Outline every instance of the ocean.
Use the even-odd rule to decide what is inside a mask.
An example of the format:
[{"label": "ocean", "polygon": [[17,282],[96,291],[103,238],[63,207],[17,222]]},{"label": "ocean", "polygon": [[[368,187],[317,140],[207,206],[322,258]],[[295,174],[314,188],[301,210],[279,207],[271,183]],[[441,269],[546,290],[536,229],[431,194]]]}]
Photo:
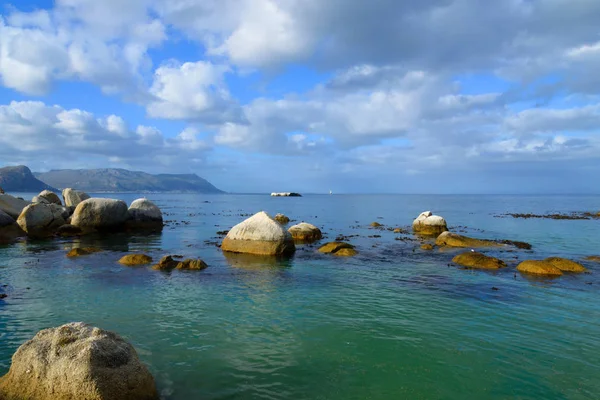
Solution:
[{"label": "ocean", "polygon": [[[600,220],[515,219],[500,214],[600,211],[600,196],[384,195],[308,195],[298,198],[273,198],[268,195],[100,194],[129,202],[144,195],[162,208],[167,225],[162,234],[147,236],[112,236],[23,242],[0,247],[0,291],[9,295],[0,302],[0,375],[7,373],[14,350],[41,329],[79,320],[118,333],[131,342],[154,376],[163,399],[600,399],[600,263],[582,261],[587,256],[600,254]],[[226,257],[216,245],[223,238],[217,234],[261,210],[288,215],[294,222],[307,221],[320,227],[327,236],[322,243],[344,234],[360,253],[351,259],[319,254],[316,246],[300,246],[292,259],[275,261],[248,257]],[[396,234],[386,228],[409,228],[414,218],[427,209],[447,219],[450,229],[473,237],[531,242],[532,250],[494,250],[485,252],[505,260],[510,267],[496,272],[463,269],[449,263],[457,251],[424,251],[412,235]],[[207,270],[165,272],[120,266],[116,260],[130,252],[144,252],[156,259],[172,253],[202,259],[210,266]],[[565,275],[557,279],[531,278],[514,271],[519,260],[543,258],[560,255],[583,263],[591,273]],[[71,247],[92,245],[106,251],[75,259],[64,257]],[[371,229],[371,222],[383,223],[384,229]]]}]

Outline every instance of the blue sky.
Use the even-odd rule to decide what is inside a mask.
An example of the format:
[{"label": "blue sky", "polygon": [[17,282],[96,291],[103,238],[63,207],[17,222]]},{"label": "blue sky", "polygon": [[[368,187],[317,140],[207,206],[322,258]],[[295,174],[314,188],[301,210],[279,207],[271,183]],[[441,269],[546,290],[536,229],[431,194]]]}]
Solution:
[{"label": "blue sky", "polygon": [[329,0],[118,0],[15,1],[11,4],[0,1],[0,135],[0,165],[25,164],[34,170],[110,167],[142,170],[154,173],[197,173],[224,190],[236,192],[299,191],[303,192],[452,193],[600,193],[600,95],[600,2],[588,0],[510,0],[491,2],[476,0]]}]

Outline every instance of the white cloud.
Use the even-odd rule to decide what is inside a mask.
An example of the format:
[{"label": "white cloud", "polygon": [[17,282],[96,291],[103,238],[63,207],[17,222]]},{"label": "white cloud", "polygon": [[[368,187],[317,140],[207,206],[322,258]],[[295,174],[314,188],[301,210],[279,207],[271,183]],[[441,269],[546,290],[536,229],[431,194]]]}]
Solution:
[{"label": "white cloud", "polygon": [[200,61],[193,63],[189,62],[182,64],[172,63],[159,67],[155,72],[153,83],[149,93],[155,98],[147,107],[148,115],[154,118],[181,119],[194,120],[198,119],[219,121],[226,119],[236,119],[237,104],[232,100],[224,82],[224,74],[231,70],[226,66],[213,64],[209,62]]},{"label": "white cloud", "polygon": [[115,165],[115,160],[119,160],[119,166],[167,169],[184,159],[189,160],[193,159],[201,161],[205,153],[211,149],[210,144],[201,138],[198,131],[187,129],[172,138],[168,138],[155,128],[141,125],[131,130],[120,116],[113,115],[98,117],[89,112],[78,109],[64,109],[59,106],[48,106],[41,102],[12,102],[7,105],[0,105],[0,156],[5,164],[15,163],[26,158],[31,168],[56,168],[60,166],[91,166],[95,163],[100,166]]}]

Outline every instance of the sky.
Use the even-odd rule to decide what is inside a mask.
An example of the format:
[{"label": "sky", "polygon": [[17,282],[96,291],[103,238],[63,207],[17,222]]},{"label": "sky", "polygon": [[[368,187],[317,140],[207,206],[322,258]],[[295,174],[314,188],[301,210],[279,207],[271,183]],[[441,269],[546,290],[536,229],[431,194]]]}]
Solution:
[{"label": "sky", "polygon": [[69,168],[123,168],[156,173],[196,173],[229,192],[400,193],[600,193],[600,0],[53,0],[0,0],[0,165],[25,164],[35,171]]}]

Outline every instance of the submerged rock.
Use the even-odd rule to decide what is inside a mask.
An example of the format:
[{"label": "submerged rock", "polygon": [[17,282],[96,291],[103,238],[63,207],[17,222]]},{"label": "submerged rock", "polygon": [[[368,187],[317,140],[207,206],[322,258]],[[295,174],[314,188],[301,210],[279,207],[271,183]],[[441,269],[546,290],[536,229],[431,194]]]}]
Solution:
[{"label": "submerged rock", "polygon": [[62,191],[62,195],[65,203],[65,206],[70,207],[76,207],[80,203],[85,200],[90,199],[90,197],[87,193],[69,188],[67,188]]},{"label": "submerged rock", "polygon": [[413,222],[413,231],[421,235],[436,236],[448,230],[447,228],[447,224],[444,218],[440,216],[433,215],[431,211],[425,211],[418,216]]},{"label": "submerged rock", "polygon": [[342,242],[330,242],[325,244],[318,249],[319,252],[328,254],[332,254],[340,256],[353,256],[359,253],[354,249],[354,246],[348,243]]},{"label": "submerged rock", "polygon": [[152,265],[152,269],[157,270],[171,270],[176,268],[179,262],[173,259],[173,257],[169,255],[170,256],[163,256],[159,262],[159,263],[153,266]]},{"label": "submerged rock", "polygon": [[599,262],[600,262],[600,256],[589,256],[585,258],[586,261]]},{"label": "submerged rock", "polygon": [[78,204],[73,214],[71,224],[80,228],[85,232],[94,231],[114,231],[122,229],[129,216],[126,203],[120,200],[97,198],[90,198]]},{"label": "submerged rock", "polygon": [[221,247],[223,251],[263,255],[287,255],[291,254],[295,251],[295,247],[292,235],[288,232],[277,222],[266,213],[261,211],[231,229],[223,240]]},{"label": "submerged rock", "polygon": [[563,274],[561,270],[550,263],[546,261],[531,260],[527,260],[522,262],[517,266],[517,270],[522,273],[537,275],[554,276],[560,276]]},{"label": "submerged rock", "polygon": [[308,243],[316,241],[322,239],[322,234],[321,230],[317,227],[311,224],[305,222],[289,227],[288,231],[292,236],[295,241]]},{"label": "submerged rock", "polygon": [[283,225],[287,224],[290,222],[290,218],[284,215],[285,214],[277,213],[273,219]]},{"label": "submerged rock", "polygon": [[372,222],[370,225],[371,227],[376,228],[383,227],[383,225],[381,223],[377,222]]},{"label": "submerged rock", "polygon": [[452,262],[469,268],[484,269],[498,269],[506,267],[506,265],[503,261],[496,258],[487,256],[481,253],[468,251],[458,255],[453,258]]},{"label": "submerged rock", "polygon": [[21,229],[26,232],[29,237],[47,237],[53,235],[58,228],[66,223],[65,218],[65,210],[63,207],[47,203],[34,203],[24,208],[17,220],[17,222]]},{"label": "submerged rock", "polygon": [[154,379],[145,365],[141,363],[133,346],[116,334],[79,322],[43,330],[37,333],[34,338],[22,345],[14,354],[9,372],[0,379],[0,396],[5,400],[48,400],[52,399],[119,400],[153,400],[159,398],[155,385]]},{"label": "submerged rock", "polygon": [[27,207],[30,203],[20,198],[14,197],[10,195],[6,194],[0,194],[0,210],[3,211],[14,219],[16,220],[19,216],[24,208]]},{"label": "submerged rock", "polygon": [[152,262],[152,257],[149,256],[144,254],[130,254],[122,257],[118,262],[121,264],[128,266],[135,266],[149,264]]},{"label": "submerged rock", "polygon": [[154,203],[147,199],[144,198],[133,201],[128,210],[128,215],[127,226],[129,229],[154,230],[162,230],[163,226],[163,218],[161,210]]},{"label": "submerged rock", "polygon": [[426,244],[423,244],[419,247],[423,250],[433,250],[434,248],[434,246],[433,245],[429,243],[424,243]]},{"label": "submerged rock", "polygon": [[207,268],[208,268],[208,266],[203,260],[199,259],[187,259],[177,264],[176,269],[183,270],[203,270]]},{"label": "submerged rock", "polygon": [[582,265],[576,262],[567,259],[556,257],[545,258],[544,262],[545,261],[564,272],[584,272],[588,270]]},{"label": "submerged rock", "polygon": [[476,239],[449,232],[446,231],[439,235],[436,240],[435,244],[438,246],[463,247],[470,248],[493,247],[503,246],[495,241]]},{"label": "submerged rock", "polygon": [[84,248],[76,248],[69,251],[66,256],[70,258],[73,258],[92,254],[103,251],[101,249],[93,247],[88,247]]}]

